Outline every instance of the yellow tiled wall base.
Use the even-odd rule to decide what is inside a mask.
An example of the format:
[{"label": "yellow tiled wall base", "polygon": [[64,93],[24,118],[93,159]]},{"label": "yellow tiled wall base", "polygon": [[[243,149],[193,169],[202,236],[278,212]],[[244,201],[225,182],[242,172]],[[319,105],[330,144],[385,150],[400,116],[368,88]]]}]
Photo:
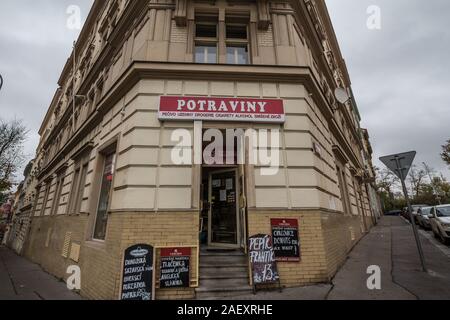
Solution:
[{"label": "yellow tiled wall base", "polygon": [[327,265],[321,226],[321,216],[320,212],[284,211],[249,211],[249,236],[261,233],[271,235],[271,229],[270,218],[299,219],[299,230],[301,257],[301,262],[278,263],[278,267],[281,279],[282,285],[287,287],[291,287],[328,281]]},{"label": "yellow tiled wall base", "polygon": [[[349,217],[342,214],[335,214],[318,211],[249,211],[249,236],[261,233],[267,234],[271,234],[271,229],[270,218],[299,219],[299,230],[301,257],[301,263],[291,262],[289,263],[279,262],[278,267],[281,279],[282,285],[288,287],[306,285],[316,283],[329,282],[335,274],[340,266],[344,263],[348,253],[356,242],[361,238],[362,234],[360,227],[360,217]],[[350,232],[351,228],[354,232]]]},{"label": "yellow tiled wall base", "polygon": [[[81,249],[79,265],[81,269],[81,296],[91,299],[105,299],[110,300],[119,299],[120,289],[122,256],[126,248],[134,244],[145,243],[157,247],[184,246],[198,247],[199,218],[197,212],[124,213],[112,213],[109,218],[107,240],[103,243],[84,241],[88,226],[88,215],[74,216],[44,217],[34,219],[25,255],[33,261],[39,264],[48,272],[64,280],[69,276],[66,272],[68,266],[78,264],[74,261],[62,257],[63,246],[67,231],[72,233],[71,242],[81,243]],[[194,297],[194,288],[189,289],[157,290],[156,295],[158,299],[189,299]],[[191,278],[195,278],[197,267],[197,251],[193,250],[191,266],[192,273]],[[48,249],[45,246],[49,227],[53,229]],[[156,264],[159,264],[159,256],[156,256]]]},{"label": "yellow tiled wall base", "polygon": [[350,251],[363,235],[362,226],[362,221],[360,216],[354,216],[338,214],[322,214],[322,222],[325,250],[327,258],[327,272],[332,278],[345,261]]},{"label": "yellow tiled wall base", "polygon": [[[197,279],[197,255],[199,220],[198,212],[161,212],[157,213],[145,212],[123,212],[110,214],[107,239],[104,243],[85,241],[89,216],[85,215],[75,216],[61,216],[34,218],[29,239],[25,249],[25,255],[33,261],[41,265],[45,270],[59,278],[65,279],[69,276],[66,272],[68,266],[77,264],[81,267],[82,284],[81,295],[89,299],[118,299],[120,293],[121,269],[123,252],[129,246],[141,243],[150,244],[156,248],[156,267],[160,263],[159,247],[185,246],[193,248],[191,263],[191,280]],[[250,236],[261,233],[271,234],[270,218],[291,218],[299,220],[300,243],[302,256],[300,262],[278,264],[283,287],[291,287],[326,282],[332,278],[340,266],[344,263],[348,253],[362,236],[360,216],[349,216],[318,211],[275,211],[249,210],[248,224]],[[195,297],[194,287],[187,289],[156,289],[156,299],[191,299]],[[81,244],[80,259],[78,263],[62,256],[63,248],[67,233],[71,233],[70,243]],[[158,275],[158,266],[155,271]]]}]

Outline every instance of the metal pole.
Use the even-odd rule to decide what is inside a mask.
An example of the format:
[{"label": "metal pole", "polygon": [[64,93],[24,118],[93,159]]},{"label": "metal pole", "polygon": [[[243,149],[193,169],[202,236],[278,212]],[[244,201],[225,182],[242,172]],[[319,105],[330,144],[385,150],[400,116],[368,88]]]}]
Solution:
[{"label": "metal pole", "polygon": [[425,260],[422,247],[420,242],[420,238],[418,232],[416,224],[414,219],[412,207],[409,197],[405,181],[405,178],[403,174],[403,168],[401,166],[399,157],[396,157],[395,159],[397,167],[401,180],[403,191],[407,202],[408,210],[409,208],[410,219],[417,246],[419,253],[420,258],[423,272],[428,272],[426,267]]}]

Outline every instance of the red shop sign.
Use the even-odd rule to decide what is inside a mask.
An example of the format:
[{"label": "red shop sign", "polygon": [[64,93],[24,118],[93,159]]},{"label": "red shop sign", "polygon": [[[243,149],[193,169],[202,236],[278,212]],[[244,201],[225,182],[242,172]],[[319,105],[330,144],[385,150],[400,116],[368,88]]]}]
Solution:
[{"label": "red shop sign", "polygon": [[268,123],[285,123],[285,113],[283,101],[278,99],[270,100],[266,99],[220,98],[198,97],[185,97],[163,96],[160,101],[159,112],[159,120],[176,120],[180,121],[187,120],[211,121],[255,122]]},{"label": "red shop sign", "polygon": [[191,256],[191,248],[165,248],[161,249],[161,257],[186,257]]},{"label": "red shop sign", "polygon": [[301,254],[299,232],[299,223],[297,219],[271,219],[272,235],[273,246],[275,254],[276,260],[282,262],[299,262],[301,259]]}]

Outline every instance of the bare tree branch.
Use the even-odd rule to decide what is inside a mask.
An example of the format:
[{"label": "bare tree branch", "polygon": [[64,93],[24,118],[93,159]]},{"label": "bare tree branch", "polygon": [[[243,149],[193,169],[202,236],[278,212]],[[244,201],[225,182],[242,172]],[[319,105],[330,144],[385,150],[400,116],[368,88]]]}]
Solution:
[{"label": "bare tree branch", "polygon": [[11,188],[14,176],[24,161],[23,148],[23,144],[26,138],[27,132],[26,128],[21,121],[17,120],[6,122],[0,119],[0,192],[8,191]]}]

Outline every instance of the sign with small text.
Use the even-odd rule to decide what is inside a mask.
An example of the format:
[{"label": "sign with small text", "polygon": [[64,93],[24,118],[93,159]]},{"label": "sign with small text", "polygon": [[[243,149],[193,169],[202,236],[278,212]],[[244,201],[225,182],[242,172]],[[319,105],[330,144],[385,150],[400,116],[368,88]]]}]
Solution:
[{"label": "sign with small text", "polygon": [[162,96],[160,100],[159,113],[159,119],[165,121],[170,120],[185,121],[183,120],[206,121],[223,121],[246,122],[275,123],[285,123],[285,113],[283,100],[278,100],[242,98],[220,98],[198,97],[186,97]]},{"label": "sign with small text", "polygon": [[271,219],[272,234],[273,244],[276,260],[282,262],[300,262],[299,229],[298,219]]},{"label": "sign with small text", "polygon": [[160,288],[190,288],[190,270],[191,248],[166,248],[161,250],[160,279]]},{"label": "sign with small text", "polygon": [[135,300],[146,301],[155,299],[154,294],[154,249],[152,246],[144,244],[139,244],[130,247],[126,250],[124,255],[122,276],[121,293],[121,300]]},{"label": "sign with small text", "polygon": [[279,277],[275,255],[273,248],[271,236],[269,235],[259,234],[249,238],[249,254],[253,278],[253,285],[268,284],[278,282],[280,278]]}]

